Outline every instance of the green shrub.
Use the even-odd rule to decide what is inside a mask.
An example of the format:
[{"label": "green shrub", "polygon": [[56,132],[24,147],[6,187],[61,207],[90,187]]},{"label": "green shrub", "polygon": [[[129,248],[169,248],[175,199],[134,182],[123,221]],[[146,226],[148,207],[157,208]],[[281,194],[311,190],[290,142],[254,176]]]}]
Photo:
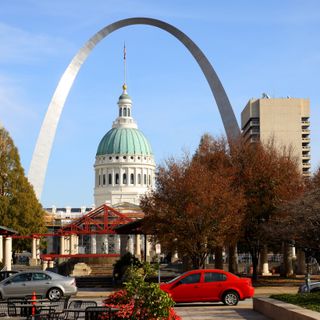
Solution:
[{"label": "green shrub", "polygon": [[[139,267],[137,266],[132,266],[128,267],[126,274],[125,290],[121,290],[109,296],[104,302],[108,306],[120,309],[116,313],[114,319],[129,319],[136,320],[140,319],[165,320],[181,320],[180,316],[177,316],[173,308],[174,303],[170,296],[159,288],[159,284],[155,283],[149,283],[145,281],[146,277],[154,276],[157,272],[149,263],[145,263]],[[103,318],[108,320],[108,317]]]},{"label": "green shrub", "polygon": [[114,264],[113,277],[116,284],[122,281],[128,267],[133,266],[141,267],[142,265],[140,261],[133,255],[129,252],[124,255]]},{"label": "green shrub", "polygon": [[283,294],[271,295],[270,297],[281,301],[300,306],[301,307],[315,311],[320,312],[320,292],[316,292],[312,293],[308,293],[290,294]]}]

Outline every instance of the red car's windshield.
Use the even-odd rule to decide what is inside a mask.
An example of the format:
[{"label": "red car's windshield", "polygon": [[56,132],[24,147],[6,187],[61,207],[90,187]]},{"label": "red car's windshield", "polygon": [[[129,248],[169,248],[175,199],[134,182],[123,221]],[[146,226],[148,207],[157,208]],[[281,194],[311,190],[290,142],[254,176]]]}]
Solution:
[{"label": "red car's windshield", "polygon": [[174,282],[175,281],[179,278],[186,274],[186,272],[182,274],[177,276],[169,281],[165,282],[169,284]]}]

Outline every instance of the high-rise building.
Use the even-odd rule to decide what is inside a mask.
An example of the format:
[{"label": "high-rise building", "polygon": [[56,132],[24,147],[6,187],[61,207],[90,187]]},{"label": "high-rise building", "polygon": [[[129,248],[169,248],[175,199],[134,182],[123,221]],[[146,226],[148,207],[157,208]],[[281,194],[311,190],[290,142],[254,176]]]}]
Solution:
[{"label": "high-rise building", "polygon": [[297,160],[303,175],[309,176],[311,167],[310,160],[310,103],[308,99],[292,98],[270,98],[265,93],[261,99],[251,99],[241,113],[241,126],[244,138],[251,142],[258,141],[267,142],[272,139],[277,147],[290,147]]}]

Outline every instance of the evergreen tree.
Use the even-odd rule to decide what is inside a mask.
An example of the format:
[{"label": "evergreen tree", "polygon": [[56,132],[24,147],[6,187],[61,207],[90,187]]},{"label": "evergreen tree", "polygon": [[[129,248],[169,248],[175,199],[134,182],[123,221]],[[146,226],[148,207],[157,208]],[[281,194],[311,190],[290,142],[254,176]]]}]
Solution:
[{"label": "evergreen tree", "polygon": [[[0,127],[0,225],[6,226],[15,230],[21,235],[30,235],[33,233],[41,233],[45,231],[44,220],[44,211],[37,199],[32,186],[25,177],[24,170],[21,165],[18,151],[8,133],[5,129]],[[21,241],[14,241],[13,244],[16,250],[23,246],[25,248]]]}]

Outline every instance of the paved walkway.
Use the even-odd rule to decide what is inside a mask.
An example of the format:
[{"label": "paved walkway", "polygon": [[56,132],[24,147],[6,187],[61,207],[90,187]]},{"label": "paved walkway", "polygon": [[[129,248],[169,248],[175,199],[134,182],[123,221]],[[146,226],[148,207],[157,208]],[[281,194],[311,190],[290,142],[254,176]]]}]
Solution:
[{"label": "paved walkway", "polygon": [[237,306],[230,307],[224,305],[220,303],[214,304],[183,304],[175,306],[175,310],[179,316],[181,316],[183,320],[227,320],[225,319],[232,320],[246,319],[251,320],[267,320],[269,319],[256,312],[252,311],[252,299],[247,299],[249,300],[239,302]]}]

